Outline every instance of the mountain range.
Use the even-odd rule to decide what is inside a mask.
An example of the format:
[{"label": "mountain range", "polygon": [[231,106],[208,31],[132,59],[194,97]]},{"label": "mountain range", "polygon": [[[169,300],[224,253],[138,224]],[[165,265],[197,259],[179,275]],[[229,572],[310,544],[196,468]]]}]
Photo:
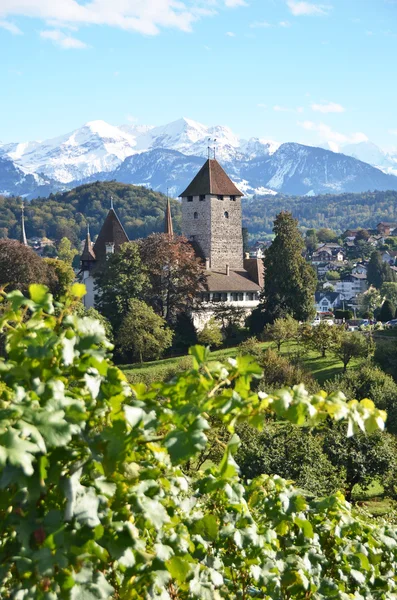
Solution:
[{"label": "mountain range", "polygon": [[208,154],[215,155],[242,191],[249,196],[281,193],[295,195],[313,195],[327,193],[360,192],[371,190],[397,190],[397,159],[369,142],[344,147],[339,154],[326,149],[294,143],[280,143],[262,138],[241,139],[230,128],[222,126],[206,126],[189,119],[184,118],[163,126],[154,127],[129,124],[116,127],[103,121],[93,121],[72,132],[49,140],[18,143],[0,144],[0,195],[22,195],[30,199],[53,192],[67,190],[84,183],[111,180],[145,186],[165,193],[168,187],[171,196],[177,196],[187,185],[202,165]]}]

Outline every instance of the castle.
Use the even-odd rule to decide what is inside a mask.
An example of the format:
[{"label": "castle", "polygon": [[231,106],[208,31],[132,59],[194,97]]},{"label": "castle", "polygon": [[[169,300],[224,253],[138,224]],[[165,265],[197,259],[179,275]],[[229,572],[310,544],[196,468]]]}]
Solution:
[{"label": "castle", "polygon": [[[215,303],[221,302],[241,308],[248,314],[258,305],[260,292],[263,286],[263,263],[261,259],[244,257],[243,249],[241,193],[225,172],[216,159],[208,159],[180,197],[182,204],[182,234],[190,241],[205,265],[206,284],[201,293],[201,308],[194,317],[196,327],[201,328],[210,317]],[[87,286],[86,306],[93,306],[95,294],[93,272],[111,253],[115,252],[129,239],[116,214],[112,205],[96,241],[93,246],[88,231],[81,259],[82,282]],[[170,203],[168,199],[165,220],[165,233],[173,236],[173,230]]]}]

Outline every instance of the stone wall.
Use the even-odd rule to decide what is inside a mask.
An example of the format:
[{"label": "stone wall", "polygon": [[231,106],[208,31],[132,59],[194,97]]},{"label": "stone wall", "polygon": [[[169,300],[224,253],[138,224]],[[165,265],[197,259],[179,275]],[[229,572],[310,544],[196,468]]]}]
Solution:
[{"label": "stone wall", "polygon": [[189,240],[193,239],[199,243],[205,257],[210,259],[210,266],[211,270],[225,271],[227,263],[233,269],[243,269],[242,213],[241,208],[241,198],[237,197],[232,201],[229,196],[224,196],[222,200],[215,196],[206,195],[204,200],[200,200],[200,196],[194,196],[192,201],[188,201],[186,197],[182,198],[182,232]]}]

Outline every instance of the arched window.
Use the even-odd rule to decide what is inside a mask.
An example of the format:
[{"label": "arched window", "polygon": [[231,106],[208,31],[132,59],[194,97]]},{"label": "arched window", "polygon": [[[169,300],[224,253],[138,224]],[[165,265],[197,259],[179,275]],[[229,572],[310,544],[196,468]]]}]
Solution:
[{"label": "arched window", "polygon": [[198,219],[198,212],[194,212],[194,216],[193,214],[194,218],[194,219]]},{"label": "arched window", "polygon": [[229,214],[228,211],[226,211],[224,212],[224,216],[227,220],[229,218]]}]

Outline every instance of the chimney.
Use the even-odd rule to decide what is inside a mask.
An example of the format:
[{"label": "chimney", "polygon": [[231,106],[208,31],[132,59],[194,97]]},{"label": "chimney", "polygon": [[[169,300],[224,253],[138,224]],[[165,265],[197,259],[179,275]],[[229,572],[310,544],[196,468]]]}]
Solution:
[{"label": "chimney", "polygon": [[230,274],[230,268],[229,264],[226,264],[226,275],[229,276]]},{"label": "chimney", "polygon": [[210,260],[211,259],[207,258],[205,260],[205,269],[206,271],[210,270]]}]

